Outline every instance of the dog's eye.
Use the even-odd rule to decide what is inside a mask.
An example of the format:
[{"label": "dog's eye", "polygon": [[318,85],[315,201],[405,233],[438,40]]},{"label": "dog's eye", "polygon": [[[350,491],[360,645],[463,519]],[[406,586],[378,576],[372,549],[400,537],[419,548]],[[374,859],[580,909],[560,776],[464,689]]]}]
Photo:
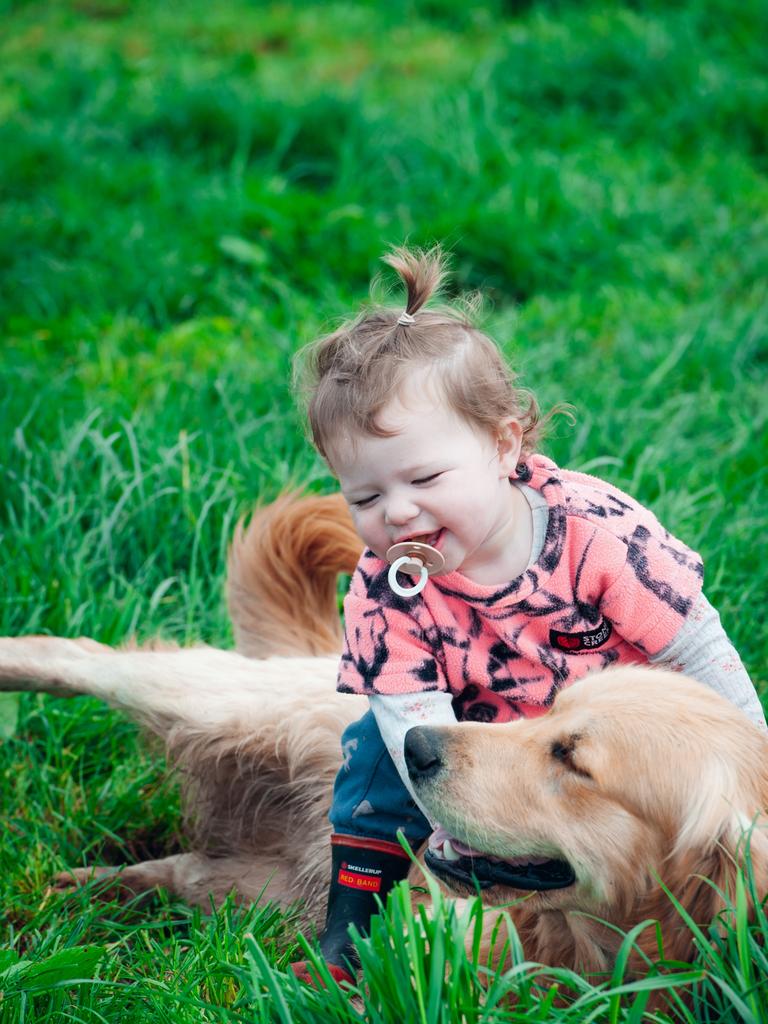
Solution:
[{"label": "dog's eye", "polygon": [[561,763],[572,772],[586,778],[592,778],[591,774],[585,769],[576,763],[574,755],[578,741],[581,737],[575,734],[568,737],[553,742],[550,751],[553,758]]}]

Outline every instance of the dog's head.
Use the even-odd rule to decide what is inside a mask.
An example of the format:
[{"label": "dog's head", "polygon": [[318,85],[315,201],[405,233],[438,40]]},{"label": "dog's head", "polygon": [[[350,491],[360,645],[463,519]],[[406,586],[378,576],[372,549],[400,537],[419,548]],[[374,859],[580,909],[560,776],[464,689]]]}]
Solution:
[{"label": "dog's head", "polygon": [[481,886],[486,902],[501,903],[531,892],[530,909],[583,910],[619,922],[657,891],[656,875],[676,890],[699,872],[724,883],[742,854],[744,832],[752,827],[751,854],[756,882],[768,890],[768,820],[761,815],[768,801],[768,740],[741,712],[702,685],[675,673],[642,668],[623,668],[592,675],[559,694],[549,714],[504,725],[465,723],[456,726],[411,728],[406,737],[406,761],[418,798],[441,826],[427,854],[428,867],[455,892],[465,894]]}]

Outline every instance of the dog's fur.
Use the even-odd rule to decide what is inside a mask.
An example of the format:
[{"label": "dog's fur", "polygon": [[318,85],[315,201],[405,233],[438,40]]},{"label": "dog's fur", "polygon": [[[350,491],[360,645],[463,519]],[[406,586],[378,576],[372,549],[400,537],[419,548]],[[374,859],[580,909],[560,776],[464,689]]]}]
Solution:
[{"label": "dog's fur", "polygon": [[[121,709],[165,742],[171,762],[180,768],[194,851],[123,868],[118,884],[135,893],[163,885],[182,899],[205,907],[234,889],[246,901],[265,893],[283,903],[304,898],[308,923],[321,922],[330,867],[327,814],[340,755],[340,731],[366,708],[364,699],[336,693],[334,687],[340,638],[336,598],[336,574],[353,570],[361,546],[340,498],[283,498],[237,529],[230,556],[227,592],[238,649],[113,649],[86,639],[27,637],[0,640],[0,689],[40,691],[67,697],[90,693]],[[717,890],[728,891],[745,853],[745,830],[751,831],[750,856],[759,896],[768,888],[768,739],[736,709],[702,686],[675,673],[624,667],[586,678],[560,694],[546,717],[500,725],[466,723],[429,732],[440,753],[440,771],[415,780],[423,803],[459,840],[499,858],[558,857],[574,866],[577,882],[561,890],[534,893],[512,910],[530,959],[592,971],[609,966],[620,939],[595,916],[623,930],[649,917],[661,920],[668,959],[689,959],[691,936],[658,883],[663,880],[697,922],[708,922],[723,904]],[[58,878],[60,888],[78,884],[112,869],[78,868]],[[489,904],[505,903],[524,894],[497,885],[482,894]]]}]

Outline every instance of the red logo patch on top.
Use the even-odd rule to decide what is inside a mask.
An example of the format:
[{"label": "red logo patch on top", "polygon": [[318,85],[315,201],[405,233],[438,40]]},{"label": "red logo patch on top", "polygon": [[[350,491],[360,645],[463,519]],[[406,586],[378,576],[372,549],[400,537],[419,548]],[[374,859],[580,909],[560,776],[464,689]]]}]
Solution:
[{"label": "red logo patch on top", "polygon": [[606,619],[595,629],[589,631],[574,633],[561,632],[554,629],[550,630],[550,644],[556,648],[571,653],[593,650],[602,646],[607,642],[612,633],[612,624]]}]

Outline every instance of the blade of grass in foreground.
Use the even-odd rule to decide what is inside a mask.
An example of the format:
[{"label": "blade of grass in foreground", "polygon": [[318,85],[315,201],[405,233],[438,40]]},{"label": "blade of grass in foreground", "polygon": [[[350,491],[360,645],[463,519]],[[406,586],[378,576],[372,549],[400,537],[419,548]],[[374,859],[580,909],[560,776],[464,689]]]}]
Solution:
[{"label": "blade of grass in foreground", "polygon": [[[480,899],[454,900],[445,898],[433,879],[424,879],[432,905],[413,908],[411,889],[403,882],[391,891],[382,913],[373,918],[368,937],[351,928],[362,965],[357,985],[342,989],[335,984],[317,951],[303,940],[301,945],[321,988],[309,990],[291,974],[278,973],[255,943],[248,946],[248,973],[244,982],[254,1003],[271,1005],[269,1020],[302,1024],[323,1019],[344,1024],[363,1018],[373,1024],[413,1021],[417,1024],[451,1024],[469,1020],[496,1022],[519,1020],[588,1024],[592,1020],[611,1024],[643,1020],[649,995],[676,989],[684,991],[701,978],[701,969],[689,968],[627,981],[623,980],[630,951],[644,924],[625,937],[619,964],[610,981],[593,983],[572,970],[547,968],[526,960],[510,913],[482,907]],[[479,959],[478,933],[484,930],[495,935],[494,966]]]}]

